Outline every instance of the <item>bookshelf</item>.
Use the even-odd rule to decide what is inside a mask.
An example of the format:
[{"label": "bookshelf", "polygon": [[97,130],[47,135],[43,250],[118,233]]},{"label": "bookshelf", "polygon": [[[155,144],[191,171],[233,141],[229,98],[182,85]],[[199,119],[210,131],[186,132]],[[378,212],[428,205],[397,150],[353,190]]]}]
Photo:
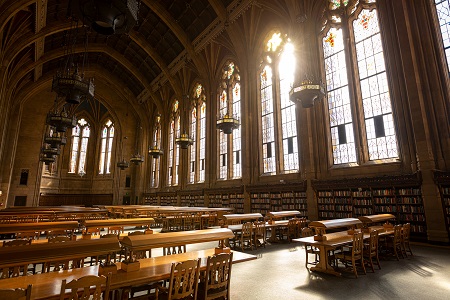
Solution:
[{"label": "bookshelf", "polygon": [[203,191],[204,190],[196,190],[194,191],[179,191],[178,194],[180,198],[180,205],[182,206],[195,207],[201,207],[205,206]]},{"label": "bookshelf", "polygon": [[450,235],[450,172],[445,172],[436,170],[435,172],[434,170],[434,179],[439,188],[442,204],[445,222],[446,222],[446,226],[449,237]]},{"label": "bookshelf", "polygon": [[176,193],[159,193],[160,203],[161,206],[177,206],[178,198]]},{"label": "bookshelf", "polygon": [[146,194],[144,198],[144,205],[151,205],[155,206],[158,205],[158,197],[156,193],[152,194]]},{"label": "bookshelf", "polygon": [[234,208],[235,209],[234,212],[237,213],[244,213],[244,194],[241,192],[236,192],[238,193],[233,193],[229,194],[229,206]]},{"label": "bookshelf", "polygon": [[299,210],[302,216],[307,217],[307,208],[306,185],[306,181],[299,184],[283,184],[259,186],[249,186],[247,189],[250,195],[251,206],[251,213],[260,213],[264,215],[272,211]]},{"label": "bookshelf", "polygon": [[[396,222],[400,224],[411,223],[411,237],[418,239],[426,238],[426,223],[422,196],[422,192],[420,186],[421,181],[420,174],[416,174],[397,176],[388,176],[372,178],[363,178],[343,180],[323,181],[314,181],[312,185],[314,189],[318,206],[319,219],[332,219],[354,217],[366,215],[388,213],[393,214],[396,218]],[[450,201],[443,200],[445,203],[450,204]],[[450,218],[448,214],[447,215],[448,222],[450,222]],[[450,209],[447,205],[447,213]]]}]

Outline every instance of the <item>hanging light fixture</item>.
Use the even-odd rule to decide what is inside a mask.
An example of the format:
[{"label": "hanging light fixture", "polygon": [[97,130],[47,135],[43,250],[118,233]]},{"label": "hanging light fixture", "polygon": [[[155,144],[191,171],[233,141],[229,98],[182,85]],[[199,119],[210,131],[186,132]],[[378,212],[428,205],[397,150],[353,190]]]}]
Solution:
[{"label": "hanging light fixture", "polygon": [[144,162],[144,160],[143,156],[138,153],[134,154],[130,159],[130,162],[136,165],[138,165],[143,162]]},{"label": "hanging light fixture", "polygon": [[181,149],[186,149],[193,144],[193,140],[186,131],[187,112],[187,108],[189,104],[189,97],[188,95],[184,95],[184,101],[182,105],[183,105],[184,109],[183,110],[183,114],[179,117],[181,118],[181,122],[183,122],[183,127],[184,131],[183,132],[180,136],[175,139],[175,143],[180,146]]},{"label": "hanging light fixture", "polygon": [[163,156],[163,151],[157,147],[156,143],[155,145],[149,148],[148,153],[150,155],[154,158],[156,159],[160,157],[162,154]]},{"label": "hanging light fixture", "polygon": [[[230,91],[229,89],[231,84],[236,81],[239,81],[239,75],[234,73],[234,66],[227,65],[223,70],[222,85],[226,92],[226,97],[227,98],[223,100],[226,101],[226,105],[227,111],[225,114],[221,114],[218,119],[216,124],[216,128],[222,131],[226,134],[231,134],[233,130],[239,128],[240,122],[236,115],[230,113],[230,104],[229,95]],[[225,97],[222,93],[221,97]]]},{"label": "hanging light fixture", "polygon": [[47,114],[46,123],[47,124],[55,128],[57,132],[66,132],[67,129],[75,127],[77,124],[77,119],[75,115],[69,116],[69,114],[66,110],[65,104],[60,111],[58,110],[57,105],[57,101],[58,97],[56,97],[54,106],[53,110],[52,110]]},{"label": "hanging light fixture", "polygon": [[290,101],[301,104],[305,108],[309,108],[313,106],[315,102],[321,99],[325,96],[325,87],[323,83],[319,80],[312,78],[307,78],[311,76],[306,75],[304,80],[302,80],[300,84],[294,84],[294,85],[289,93]]},{"label": "hanging light fixture", "polygon": [[84,79],[85,65],[87,62],[87,43],[88,39],[87,28],[85,35],[85,47],[84,52],[80,55],[76,55],[74,52],[74,48],[78,35],[78,31],[79,29],[77,23],[72,22],[70,30],[65,33],[64,49],[65,53],[64,60],[62,64],[53,79],[52,84],[52,91],[56,92],[58,96],[64,98],[67,103],[74,104],[79,104],[84,99],[93,99],[95,90],[94,81],[92,78],[88,79]]},{"label": "hanging light fixture", "polygon": [[[117,163],[117,167],[118,167],[122,170],[123,170],[129,167],[129,163],[130,162],[126,161],[123,157],[122,160],[118,162]],[[124,137],[123,138],[123,139],[121,143],[121,149],[123,153],[123,141],[127,139],[128,137],[126,136]]]},{"label": "hanging light fixture", "polygon": [[140,4],[140,1],[134,0],[71,0],[69,5],[70,15],[82,20],[84,24],[90,27],[97,32],[104,35],[121,34],[128,33],[137,23]]}]

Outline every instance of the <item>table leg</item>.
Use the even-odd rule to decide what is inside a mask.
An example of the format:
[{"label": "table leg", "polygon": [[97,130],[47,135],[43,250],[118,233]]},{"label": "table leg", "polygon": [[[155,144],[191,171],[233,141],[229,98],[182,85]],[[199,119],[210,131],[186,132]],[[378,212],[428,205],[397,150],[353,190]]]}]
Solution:
[{"label": "table leg", "polygon": [[316,245],[316,246],[319,250],[319,261],[315,266],[310,268],[312,271],[316,271],[334,275],[337,276],[341,276],[341,273],[334,270],[334,268],[329,264],[328,257],[328,248],[322,245]]}]

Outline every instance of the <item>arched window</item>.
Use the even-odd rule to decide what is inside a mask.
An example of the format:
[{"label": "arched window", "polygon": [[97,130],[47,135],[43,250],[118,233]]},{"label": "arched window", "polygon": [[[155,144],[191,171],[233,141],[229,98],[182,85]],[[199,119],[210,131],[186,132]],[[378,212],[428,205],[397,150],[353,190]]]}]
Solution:
[{"label": "arched window", "polygon": [[178,180],[179,158],[179,145],[176,144],[175,141],[178,136],[180,136],[180,122],[179,103],[176,99],[172,108],[172,112],[169,133],[169,137],[168,141],[169,145],[168,162],[168,180],[167,182],[168,186],[178,185]]},{"label": "arched window", "polygon": [[447,0],[435,0],[436,10],[440,28],[441,36],[447,62],[447,68],[450,73],[450,64],[449,66],[450,58],[450,2]]},{"label": "arched window", "polygon": [[[330,21],[331,27],[327,28],[323,38],[323,49],[326,81],[327,85],[329,118],[333,163],[334,165],[394,158],[398,157],[397,141],[394,126],[382,44],[375,0],[360,1],[351,9],[339,9],[342,5],[347,6],[350,1],[330,1],[329,8],[331,17]],[[363,157],[358,157],[356,153],[355,139],[360,139],[363,146],[362,153]],[[349,88],[349,82],[356,87],[354,95]],[[344,45],[345,39],[350,39],[349,47]]]},{"label": "arched window", "polygon": [[90,132],[90,126],[84,118],[78,119],[78,124],[72,130],[72,136],[70,160],[69,173],[86,173],[86,168],[87,151],[88,143]]},{"label": "arched window", "polygon": [[[154,131],[153,136],[153,144],[157,149],[161,149],[161,118],[160,114],[158,114],[155,119]],[[159,183],[159,179],[160,159],[158,158],[152,158],[152,170],[151,187],[155,188],[158,187]]]},{"label": "arched window", "polygon": [[280,32],[274,32],[267,41],[264,61],[260,75],[261,128],[262,132],[262,170],[263,174],[276,174],[296,172],[299,168],[299,160],[297,136],[297,126],[295,104],[289,100],[289,92],[293,84],[296,61],[294,54],[294,48],[287,37],[282,35]]},{"label": "arched window", "polygon": [[204,182],[205,178],[205,148],[206,126],[206,105],[205,100],[206,98],[203,86],[200,84],[196,84],[193,94],[192,108],[190,115],[190,135],[193,139],[193,143],[189,148],[190,153],[189,156],[190,158],[188,183]]},{"label": "arched window", "polygon": [[[218,131],[218,179],[224,180],[241,178],[242,174],[241,143],[241,130],[240,127],[234,129],[231,134],[226,134],[221,130]],[[241,118],[240,76],[239,69],[233,62],[227,62],[224,67],[222,73],[218,96],[219,119],[223,119],[225,116],[234,118],[240,120]]]},{"label": "arched window", "polygon": [[101,136],[100,162],[99,165],[99,174],[111,174],[111,161],[112,149],[114,137],[114,126],[112,121],[108,119],[105,123],[102,129]]}]

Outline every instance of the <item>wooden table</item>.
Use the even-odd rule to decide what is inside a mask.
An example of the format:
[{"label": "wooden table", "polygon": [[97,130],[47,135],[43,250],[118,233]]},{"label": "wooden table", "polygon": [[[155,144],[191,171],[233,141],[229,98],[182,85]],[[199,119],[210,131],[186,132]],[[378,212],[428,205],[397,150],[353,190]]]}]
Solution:
[{"label": "wooden table", "polygon": [[[328,257],[328,251],[335,249],[340,246],[352,243],[353,239],[353,235],[350,234],[346,231],[341,231],[339,232],[325,234],[327,240],[315,240],[313,236],[295,239],[292,240],[292,241],[301,243],[306,245],[310,245],[315,247],[319,249],[319,262],[315,266],[310,268],[312,271],[316,271],[334,275],[339,276],[342,274],[337,271],[329,264]],[[374,230],[378,230],[380,235],[387,235],[392,234],[393,230],[391,229],[386,230],[381,226],[377,227],[373,227]],[[364,239],[368,239],[371,235],[368,233],[364,233]]]},{"label": "wooden table", "polygon": [[17,233],[41,232],[45,231],[62,230],[70,230],[72,233],[79,228],[79,223],[76,221],[60,221],[58,222],[49,222],[27,223],[10,223],[0,224],[0,234]]},{"label": "wooden table", "polygon": [[[170,278],[171,264],[174,262],[178,262],[192,259],[201,258],[201,270],[206,270],[206,261],[208,256],[214,255],[214,249],[207,249],[166,256],[154,257],[140,260],[141,266],[140,270],[131,272],[124,272],[120,268],[116,274],[112,274],[111,283],[111,290],[116,289],[127,288],[131,286],[140,285],[161,280]],[[28,276],[19,277],[4,279],[0,280],[0,289],[8,289],[12,288],[25,287],[29,284],[33,284],[31,299],[59,299],[62,279],[66,279],[68,282],[79,277],[98,274],[98,266],[91,266],[82,268],[50,273],[45,273]],[[257,258],[255,255],[248,254],[236,251],[233,251],[233,264],[253,260]],[[122,264],[117,263],[119,269]]]},{"label": "wooden table", "polygon": [[234,221],[238,222],[247,221],[251,221],[256,220],[263,219],[263,218],[262,214],[258,213],[250,213],[246,214],[229,214],[223,215],[224,220],[225,218],[225,222],[226,226],[227,224],[229,225]]}]

